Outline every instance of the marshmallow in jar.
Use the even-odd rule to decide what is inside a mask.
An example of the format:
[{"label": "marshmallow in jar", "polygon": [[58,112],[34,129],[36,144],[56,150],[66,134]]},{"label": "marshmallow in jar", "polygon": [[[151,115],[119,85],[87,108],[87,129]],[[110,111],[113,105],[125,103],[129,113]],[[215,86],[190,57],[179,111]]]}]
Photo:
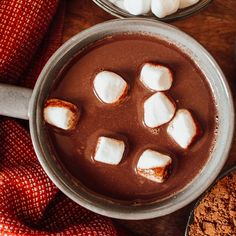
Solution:
[{"label": "marshmallow in jar", "polygon": [[159,18],[163,18],[176,12],[180,9],[186,8],[191,6],[195,4],[201,0],[108,0],[112,3],[118,7],[128,12],[133,15],[142,15],[150,13],[152,13]]}]

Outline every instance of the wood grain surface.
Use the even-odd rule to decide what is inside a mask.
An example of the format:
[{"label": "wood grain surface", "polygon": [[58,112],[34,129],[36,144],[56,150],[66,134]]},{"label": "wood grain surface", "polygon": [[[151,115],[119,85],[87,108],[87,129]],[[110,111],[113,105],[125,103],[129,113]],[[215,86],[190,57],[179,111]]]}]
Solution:
[{"label": "wood grain surface", "polygon": [[[235,102],[236,96],[236,59],[235,55],[236,37],[236,0],[214,0],[208,7],[197,13],[191,16],[171,23],[190,35],[202,44],[213,56],[219,64],[226,76],[231,88]],[[176,212],[166,216],[150,220],[134,221],[130,221],[118,220],[117,223],[122,225],[132,232],[136,235],[171,236],[183,236],[188,216],[193,204],[193,203],[188,206]],[[93,3],[92,0],[68,0],[67,4],[64,29],[64,36],[63,40],[65,41],[82,30],[101,22],[111,19],[114,19],[114,17],[105,12]],[[234,135],[233,144],[229,156],[229,158],[224,168],[224,170],[236,164],[236,139]]]}]

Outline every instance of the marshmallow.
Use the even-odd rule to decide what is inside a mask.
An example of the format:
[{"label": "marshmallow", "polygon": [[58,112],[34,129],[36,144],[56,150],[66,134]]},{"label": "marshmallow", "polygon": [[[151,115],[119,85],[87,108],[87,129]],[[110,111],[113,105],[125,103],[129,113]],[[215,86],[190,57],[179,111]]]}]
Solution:
[{"label": "marshmallow", "polygon": [[114,4],[118,7],[124,10],[125,10],[124,3],[124,1],[122,0],[117,0]]},{"label": "marshmallow", "polygon": [[136,15],[140,15],[145,14],[149,12],[150,12],[151,8],[151,0],[124,0],[124,6],[125,10],[126,10],[131,14]]},{"label": "marshmallow", "polygon": [[140,77],[141,82],[149,89],[155,91],[164,91],[170,89],[171,85],[172,85],[173,79],[172,73],[169,68],[166,67],[161,65],[157,65],[150,63],[145,63],[142,68],[141,70]]},{"label": "marshmallow", "polygon": [[125,80],[120,76],[112,72],[108,71],[102,71],[96,75],[93,83],[94,85],[94,90],[99,99],[105,103],[106,103],[110,104],[119,102],[126,95],[128,90],[128,86]]},{"label": "marshmallow", "polygon": [[109,0],[109,1],[118,7],[124,10],[125,10],[124,3],[124,1],[122,0]]},{"label": "marshmallow", "polygon": [[180,0],[152,0],[151,9],[154,15],[155,15],[160,18],[162,18],[166,16],[176,12],[178,10],[180,2]]},{"label": "marshmallow", "polygon": [[200,127],[196,122],[192,115],[188,110],[184,109],[179,109],[181,110],[178,110],[174,118],[169,124],[167,130],[168,133],[178,145],[185,149],[189,147],[189,145],[193,142],[195,137],[200,133]]},{"label": "marshmallow", "polygon": [[179,7],[180,9],[185,8],[186,8],[195,4],[200,1],[198,0],[180,0],[180,4]]},{"label": "marshmallow", "polygon": [[96,161],[112,165],[118,165],[120,162],[123,156],[125,149],[125,143],[121,140],[105,137],[99,137],[96,148],[96,150],[94,158]]},{"label": "marshmallow", "polygon": [[172,161],[171,157],[149,149],[147,149],[141,155],[137,165],[137,173],[142,176],[152,181],[154,181],[160,183],[164,182],[164,180],[168,177]]},{"label": "marshmallow", "polygon": [[65,130],[69,130],[74,129],[77,124],[79,117],[79,112],[77,107],[73,104],[72,103],[57,99],[50,99],[45,103],[44,110],[44,120],[48,123],[54,126]]},{"label": "marshmallow", "polygon": [[170,121],[173,117],[175,113],[176,108],[174,102],[169,99],[165,94],[161,92],[157,92],[146,100],[144,103],[144,122],[147,126],[151,128],[155,128],[160,126]]}]

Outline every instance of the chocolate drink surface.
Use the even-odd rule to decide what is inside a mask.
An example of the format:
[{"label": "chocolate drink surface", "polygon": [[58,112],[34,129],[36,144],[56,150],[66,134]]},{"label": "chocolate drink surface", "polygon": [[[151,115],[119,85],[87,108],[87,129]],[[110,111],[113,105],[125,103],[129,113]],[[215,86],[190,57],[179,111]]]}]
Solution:
[{"label": "chocolate drink surface", "polygon": [[[163,199],[183,189],[200,171],[208,159],[214,144],[217,126],[217,111],[212,92],[204,76],[194,62],[176,47],[151,36],[134,34],[118,35],[102,39],[86,47],[70,62],[57,83],[53,88],[48,98],[56,98],[68,101],[78,106],[80,110],[80,119],[75,129],[70,131],[61,130],[49,125],[45,125],[50,146],[53,153],[67,171],[83,185],[96,194],[118,201],[137,202],[150,202]],[[202,130],[202,134],[192,145],[185,149],[176,144],[167,133],[168,123],[153,129],[146,127],[143,123],[143,102],[154,93],[144,87],[139,79],[140,67],[147,62],[152,62],[167,66],[173,73],[173,83],[171,88],[165,93],[175,101],[177,109],[187,108],[198,121]],[[169,177],[164,183],[157,183],[149,180],[137,174],[136,167],[139,158],[144,149],[152,149],[170,155],[173,160],[173,166]],[[118,74],[127,82],[129,87],[127,96],[121,103],[113,105],[101,103],[94,93],[93,82],[96,74],[103,70],[111,71]],[[106,136],[124,140],[126,144],[125,153],[120,165],[108,165],[94,160],[93,158],[99,136]]]}]

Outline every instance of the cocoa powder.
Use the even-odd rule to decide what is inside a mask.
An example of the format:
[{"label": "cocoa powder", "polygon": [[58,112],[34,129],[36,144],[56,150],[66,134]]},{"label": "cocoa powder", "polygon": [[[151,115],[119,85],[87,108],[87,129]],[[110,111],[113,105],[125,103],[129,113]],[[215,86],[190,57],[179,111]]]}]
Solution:
[{"label": "cocoa powder", "polygon": [[236,171],[219,180],[215,185],[206,195],[200,202],[200,203],[194,211],[194,217],[193,222],[190,226],[189,232],[189,236],[227,236],[236,236]]}]

